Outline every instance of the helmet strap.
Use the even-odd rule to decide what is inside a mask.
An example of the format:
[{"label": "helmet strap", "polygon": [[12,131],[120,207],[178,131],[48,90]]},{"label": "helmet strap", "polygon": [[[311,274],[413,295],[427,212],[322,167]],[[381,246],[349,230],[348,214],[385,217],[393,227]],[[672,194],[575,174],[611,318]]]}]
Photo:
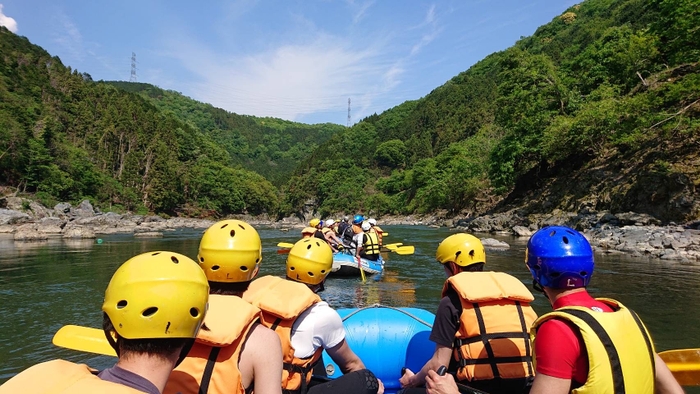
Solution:
[{"label": "helmet strap", "polygon": [[107,340],[110,345],[115,351],[117,355],[118,358],[120,354],[118,343],[117,342],[112,335],[111,331],[104,329],[103,330],[103,331]]},{"label": "helmet strap", "polygon": [[546,298],[549,299],[544,289],[535,278],[533,281],[532,286],[535,291],[540,292],[545,295]]},{"label": "helmet strap", "polygon": [[189,352],[193,346],[195,342],[195,338],[191,338],[193,339],[187,340],[185,344],[181,350],[177,361],[175,364],[174,368],[178,366],[187,356]]}]

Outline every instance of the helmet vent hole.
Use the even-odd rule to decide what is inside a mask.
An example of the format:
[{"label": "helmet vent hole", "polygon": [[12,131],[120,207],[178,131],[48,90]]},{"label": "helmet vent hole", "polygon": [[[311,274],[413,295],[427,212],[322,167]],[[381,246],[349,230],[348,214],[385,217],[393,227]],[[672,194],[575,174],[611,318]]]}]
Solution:
[{"label": "helmet vent hole", "polygon": [[589,274],[585,271],[582,271],[578,274],[584,277],[588,275]]},{"label": "helmet vent hole", "polygon": [[472,249],[471,251],[470,249],[469,255],[472,257],[474,257],[475,253],[476,252]]},{"label": "helmet vent hole", "polygon": [[552,236],[554,236],[556,234],[556,230],[552,230],[549,235]]},{"label": "helmet vent hole", "polygon": [[259,256],[256,260],[256,264],[260,262],[261,258]]},{"label": "helmet vent hole", "polygon": [[295,267],[291,266],[290,269],[292,271],[296,270],[295,269]]},{"label": "helmet vent hole", "polygon": [[234,237],[236,233],[235,234],[235,230],[232,229],[230,232],[230,236],[233,237]]},{"label": "helmet vent hole", "polygon": [[155,252],[150,255],[152,256],[156,256],[160,254],[160,252]]},{"label": "helmet vent hole", "polygon": [[569,241],[567,237],[565,236],[562,238],[564,243],[567,244],[569,243]]},{"label": "helmet vent hole", "polygon": [[201,263],[202,262],[203,264],[204,260],[204,257],[200,257],[199,259]]},{"label": "helmet vent hole", "polygon": [[318,242],[316,242],[316,244],[319,248],[320,247],[320,243]]},{"label": "helmet vent hole", "polygon": [[455,253],[455,257],[459,257],[461,255],[462,251],[458,251]]},{"label": "helmet vent hole", "polygon": [[312,272],[310,272],[306,273],[310,276],[308,277],[314,277],[314,273]]},{"label": "helmet vent hole", "polygon": [[242,224],[238,224],[239,227],[243,230],[245,230],[245,228]]},{"label": "helmet vent hole", "polygon": [[176,258],[178,257],[172,256],[171,255],[171,260],[173,263],[178,264],[179,262],[180,261]]},{"label": "helmet vent hole", "polygon": [[117,303],[117,309],[122,309],[126,307],[128,303],[126,300],[122,300]]},{"label": "helmet vent hole", "polygon": [[321,270],[321,272],[320,270],[321,274],[325,274],[326,272],[326,270]]},{"label": "helmet vent hole", "polygon": [[212,269],[210,270],[215,271],[220,269],[220,266],[219,265],[215,265],[210,268]]},{"label": "helmet vent hole", "polygon": [[199,310],[196,308],[191,308],[190,311],[191,316],[195,318],[199,316]]},{"label": "helmet vent hole", "polygon": [[308,244],[310,245],[307,245],[307,250],[311,249],[312,245]]},{"label": "helmet vent hole", "polygon": [[241,266],[240,268],[242,272],[248,271],[248,267],[246,266]]},{"label": "helmet vent hole", "polygon": [[228,223],[226,223],[224,224],[219,228],[223,229],[228,226]]},{"label": "helmet vent hole", "polygon": [[158,308],[156,307],[150,307],[148,308],[142,312],[142,316],[145,317],[150,317],[154,315],[158,310]]}]

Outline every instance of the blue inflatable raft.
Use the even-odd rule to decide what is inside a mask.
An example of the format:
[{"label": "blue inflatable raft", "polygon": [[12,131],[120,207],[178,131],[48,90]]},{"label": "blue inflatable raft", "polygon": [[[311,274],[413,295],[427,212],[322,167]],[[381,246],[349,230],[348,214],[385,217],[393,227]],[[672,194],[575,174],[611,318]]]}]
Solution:
[{"label": "blue inflatable raft", "polygon": [[[349,309],[339,309],[338,312],[343,319],[347,334],[346,339],[350,347],[360,358],[368,369],[372,371],[383,383],[385,387],[385,393],[396,393],[400,388],[399,380],[403,366],[417,372],[432,356],[436,345],[428,339],[435,315],[425,310],[416,308],[396,308],[377,304],[369,307]],[[324,350],[322,361],[328,378],[336,378],[342,375],[341,371]]]},{"label": "blue inflatable raft", "polygon": [[[332,270],[329,276],[342,277],[357,277],[361,276],[358,266],[357,260],[355,256],[344,252],[336,252],[333,257],[333,265]],[[367,275],[382,275],[384,268],[384,261],[380,254],[378,261],[373,261],[360,258],[362,269]]]}]

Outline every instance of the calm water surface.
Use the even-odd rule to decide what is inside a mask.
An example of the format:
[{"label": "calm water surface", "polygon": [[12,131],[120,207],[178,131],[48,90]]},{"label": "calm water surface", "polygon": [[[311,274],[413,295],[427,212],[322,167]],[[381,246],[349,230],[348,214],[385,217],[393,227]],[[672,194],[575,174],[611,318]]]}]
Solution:
[{"label": "calm water surface", "polygon": [[[75,352],[54,347],[51,343],[52,336],[62,325],[71,324],[101,327],[101,305],[107,283],[117,267],[129,258],[140,253],[158,250],[172,250],[195,259],[201,230],[180,230],[166,233],[162,239],[139,239],[129,235],[104,235],[102,245],[92,241],[69,241],[58,239],[37,243],[15,243],[10,236],[0,236],[0,316],[0,384],[32,364],[56,358],[86,363],[98,369],[113,365],[114,359]],[[593,295],[615,298],[637,311],[648,327],[659,351],[676,348],[700,347],[700,313],[695,308],[700,300],[700,265],[616,256],[597,255],[595,272],[589,290]],[[410,256],[389,255],[384,276],[380,281],[369,280],[365,285],[358,279],[329,279],[322,297],[334,307],[354,307],[380,303],[393,306],[413,306],[435,311],[445,277],[443,271],[434,258],[436,246],[444,238],[452,233],[448,230],[417,226],[382,226],[389,234],[384,243],[402,242],[416,247],[416,253]],[[498,237],[512,246],[507,251],[487,251],[487,268],[507,272],[521,279],[529,286],[531,279],[523,263],[526,239]],[[277,253],[277,242],[295,242],[298,233],[259,228],[264,250],[261,274],[284,275],[284,255]],[[543,296],[537,294],[534,309],[541,315],[551,308]]]}]

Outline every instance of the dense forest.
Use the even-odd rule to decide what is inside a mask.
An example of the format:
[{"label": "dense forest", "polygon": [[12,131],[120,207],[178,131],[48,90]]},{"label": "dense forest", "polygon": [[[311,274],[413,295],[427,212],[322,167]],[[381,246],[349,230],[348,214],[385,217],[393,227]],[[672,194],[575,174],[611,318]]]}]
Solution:
[{"label": "dense forest", "polygon": [[165,112],[170,112],[178,118],[189,123],[216,142],[228,152],[233,163],[261,174],[277,186],[284,184],[300,162],[334,134],[344,129],[341,125],[331,123],[310,125],[288,121],[276,118],[265,118],[235,114],[191,99],[177,92],[164,90],[149,84],[111,81],[106,82],[127,91],[137,93],[150,100],[158,108]]},{"label": "dense forest", "polygon": [[315,146],[308,138],[323,141],[343,127],[338,125],[306,125],[274,119],[235,115],[147,85],[93,82],[89,74],[79,72],[63,65],[59,59],[4,28],[0,28],[0,185],[11,186],[22,192],[32,193],[49,207],[57,201],[76,201],[87,198],[104,209],[173,214],[214,216],[241,213],[276,215],[279,209],[279,190],[269,180],[280,182],[301,160],[305,153],[301,146]]},{"label": "dense forest", "polygon": [[[375,215],[419,212],[480,213],[501,201],[512,208],[516,202],[541,210],[563,209],[576,210],[585,202],[599,209],[633,210],[649,213],[666,220],[685,220],[700,217],[700,201],[694,200],[695,188],[700,185],[700,65],[700,5],[697,0],[589,0],[574,6],[509,49],[492,54],[419,100],[406,102],[383,113],[366,118],[347,131],[334,136],[303,163],[286,189],[285,204],[298,209],[308,198],[315,198],[322,212],[351,211],[371,212]],[[345,159],[327,152],[347,152]]]},{"label": "dense forest", "polygon": [[0,27],[0,184],[36,194],[45,203],[89,198],[103,208],[186,215],[224,215],[243,212],[285,215],[299,212],[312,201],[323,215],[339,212],[362,212],[374,215],[440,212],[445,215],[478,214],[490,209],[567,210],[586,208],[645,212],[665,220],[688,220],[700,217],[700,202],[695,191],[700,185],[700,10],[697,0],[588,0],[572,7],[507,50],[490,55],[425,96],[371,116],[348,128],[337,125],[304,125],[286,121],[233,114],[150,85],[121,82],[94,82],[89,74],[73,70],[27,40]]}]

